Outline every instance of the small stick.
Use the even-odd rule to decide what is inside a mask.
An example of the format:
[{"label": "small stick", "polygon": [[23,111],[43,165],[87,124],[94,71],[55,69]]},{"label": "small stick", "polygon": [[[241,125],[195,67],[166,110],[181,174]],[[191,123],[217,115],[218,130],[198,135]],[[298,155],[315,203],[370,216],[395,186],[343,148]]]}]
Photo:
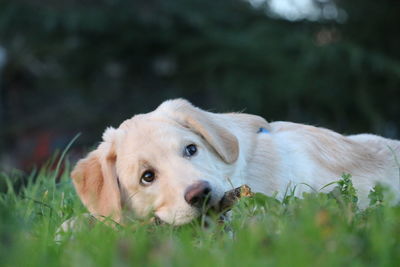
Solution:
[{"label": "small stick", "polygon": [[224,212],[230,210],[233,206],[240,198],[245,197],[250,197],[254,195],[251,190],[249,186],[245,185],[243,185],[239,187],[226,192],[225,193],[222,199],[219,204],[219,209],[222,213],[223,210]]}]

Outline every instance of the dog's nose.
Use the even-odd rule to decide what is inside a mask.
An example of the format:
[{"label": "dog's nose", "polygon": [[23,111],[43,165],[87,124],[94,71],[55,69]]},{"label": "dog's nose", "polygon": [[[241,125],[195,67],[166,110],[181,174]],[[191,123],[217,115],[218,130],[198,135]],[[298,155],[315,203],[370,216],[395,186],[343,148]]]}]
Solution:
[{"label": "dog's nose", "polygon": [[210,200],[211,187],[210,184],[206,181],[201,181],[199,182],[194,184],[190,186],[186,189],[184,197],[187,203],[197,208],[202,208],[204,204],[205,206]]}]

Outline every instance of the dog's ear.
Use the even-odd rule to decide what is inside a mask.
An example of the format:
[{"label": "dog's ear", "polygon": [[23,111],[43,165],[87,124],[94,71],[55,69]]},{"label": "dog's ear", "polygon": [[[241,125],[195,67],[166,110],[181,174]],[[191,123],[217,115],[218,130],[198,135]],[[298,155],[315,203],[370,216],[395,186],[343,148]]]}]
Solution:
[{"label": "dog's ear", "polygon": [[114,140],[116,136],[116,129],[112,128],[108,128],[103,135],[103,142],[99,145],[97,149],[88,154],[86,158],[80,160],[72,171],[71,175],[76,190],[81,200],[91,214],[101,216],[110,216],[115,222],[120,222],[121,218],[121,200],[120,193],[115,166],[116,157]]},{"label": "dog's ear", "polygon": [[159,108],[170,111],[172,117],[181,124],[195,132],[204,138],[224,161],[229,164],[233,163],[237,160],[239,152],[239,146],[237,138],[226,128],[226,120],[223,119],[220,114],[208,112],[195,107],[187,101],[182,99],[178,99],[165,102]]}]

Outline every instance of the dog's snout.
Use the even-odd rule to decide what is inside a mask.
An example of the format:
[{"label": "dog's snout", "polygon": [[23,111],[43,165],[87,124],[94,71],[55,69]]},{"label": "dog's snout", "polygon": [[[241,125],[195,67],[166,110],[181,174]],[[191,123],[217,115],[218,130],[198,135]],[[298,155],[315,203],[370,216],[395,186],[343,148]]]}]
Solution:
[{"label": "dog's snout", "polygon": [[197,208],[202,208],[204,204],[205,206],[210,200],[210,195],[212,190],[210,184],[206,181],[201,181],[199,182],[194,184],[190,186],[186,189],[184,197],[187,203]]}]

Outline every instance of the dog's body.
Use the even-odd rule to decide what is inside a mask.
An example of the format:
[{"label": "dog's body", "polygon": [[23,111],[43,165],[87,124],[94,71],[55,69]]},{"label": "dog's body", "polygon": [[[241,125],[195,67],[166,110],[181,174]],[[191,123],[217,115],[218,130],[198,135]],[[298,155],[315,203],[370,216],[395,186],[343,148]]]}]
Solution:
[{"label": "dog's body", "polygon": [[110,128],[104,133],[103,141],[98,148],[78,163],[72,174],[77,191],[84,203],[92,214],[112,217],[120,223],[122,207],[140,216],[145,216],[152,211],[163,221],[177,225],[189,222],[200,214],[197,200],[210,197],[208,206],[216,206],[225,192],[235,187],[245,184],[249,185],[253,191],[282,198],[288,189],[296,187],[296,195],[314,189],[318,190],[328,184],[339,179],[343,173],[351,174],[353,183],[358,192],[360,208],[368,204],[368,193],[378,181],[392,188],[396,196],[400,196],[399,169],[396,156],[400,151],[400,142],[369,134],[355,135],[346,137],[326,129],[286,122],[277,122],[269,123],[260,117],[247,114],[237,113],[215,114],[194,107],[185,100],[178,99],[164,102],[153,112],[136,116],[122,123],[118,129]]}]

